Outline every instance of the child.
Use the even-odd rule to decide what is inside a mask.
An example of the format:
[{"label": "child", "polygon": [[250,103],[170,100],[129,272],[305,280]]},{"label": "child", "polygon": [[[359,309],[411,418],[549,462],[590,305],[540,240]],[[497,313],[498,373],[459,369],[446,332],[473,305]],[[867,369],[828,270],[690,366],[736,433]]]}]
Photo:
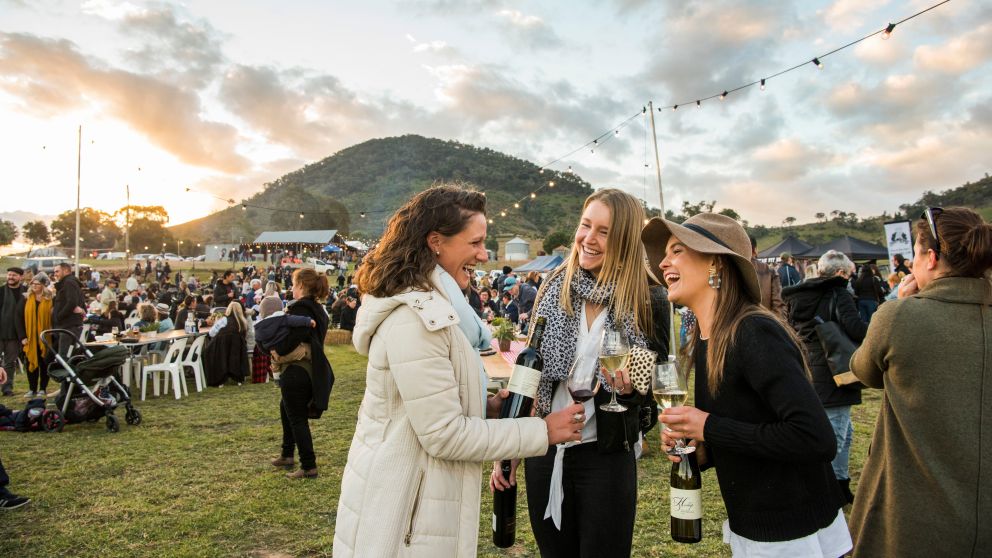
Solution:
[{"label": "child", "polygon": [[274,376],[278,374],[292,362],[306,362],[310,360],[309,343],[294,343],[295,336],[291,335],[294,328],[316,327],[316,322],[304,316],[286,314],[282,311],[278,311],[255,324],[255,342],[262,350],[270,352],[272,359],[272,368]]}]

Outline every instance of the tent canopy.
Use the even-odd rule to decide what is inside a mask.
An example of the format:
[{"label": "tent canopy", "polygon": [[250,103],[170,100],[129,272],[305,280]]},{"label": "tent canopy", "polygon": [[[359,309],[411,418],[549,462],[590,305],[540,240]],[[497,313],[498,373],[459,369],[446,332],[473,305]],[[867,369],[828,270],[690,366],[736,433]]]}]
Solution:
[{"label": "tent canopy", "polygon": [[546,255],[544,256],[539,256],[533,260],[521,266],[514,268],[514,272],[529,272],[533,271],[544,272],[550,271],[558,267],[564,260],[560,255]]},{"label": "tent canopy", "polygon": [[333,253],[340,252],[342,249],[336,245],[330,244],[322,248],[322,252],[329,253]]},{"label": "tent canopy", "polygon": [[338,240],[336,230],[300,230],[296,231],[267,231],[263,232],[254,240],[254,244],[261,244],[265,243],[274,244],[315,244],[326,245]]},{"label": "tent canopy", "polygon": [[888,259],[888,253],[887,248],[879,245],[846,235],[827,243],[813,248],[800,254],[792,254],[796,256],[806,258],[818,258],[828,251],[833,250],[844,253],[852,260],[860,261],[873,259],[887,261]]},{"label": "tent canopy", "polygon": [[345,241],[345,245],[355,250],[360,251],[366,251],[370,248],[366,244],[360,241],[354,240],[349,241]]},{"label": "tent canopy", "polygon": [[804,242],[796,237],[791,235],[786,237],[775,245],[760,252],[756,257],[760,259],[769,259],[773,258],[777,259],[783,252],[787,252],[795,256],[811,250],[813,246]]}]

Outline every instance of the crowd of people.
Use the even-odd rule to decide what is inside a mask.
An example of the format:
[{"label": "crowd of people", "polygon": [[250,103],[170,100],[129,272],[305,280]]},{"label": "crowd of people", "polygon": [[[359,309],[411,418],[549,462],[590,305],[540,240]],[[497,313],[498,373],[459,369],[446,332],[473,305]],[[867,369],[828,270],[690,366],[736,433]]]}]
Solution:
[{"label": "crowd of people", "polygon": [[[355,347],[369,358],[366,387],[342,483],[334,536],[335,556],[475,555],[479,528],[478,461],[513,459],[509,479],[497,463],[490,474],[490,490],[504,490],[514,484],[518,459],[525,459],[530,524],[542,556],[630,556],[637,512],[637,479],[633,444],[649,397],[632,389],[628,371],[600,379],[603,389],[587,404],[574,403],[563,386],[571,362],[596,352],[588,341],[605,329],[623,331],[633,345],[668,354],[668,302],[683,309],[681,362],[693,369],[695,396],[692,405],[666,409],[660,416],[664,449],[688,439],[703,470],[715,469],[727,515],[722,536],[734,556],[906,556],[932,552],[925,540],[937,534],[947,555],[982,556],[992,553],[992,534],[985,522],[992,510],[992,485],[983,471],[992,465],[992,445],[987,443],[992,341],[992,282],[992,227],[971,210],[931,208],[917,223],[913,262],[898,257],[884,281],[874,261],[855,266],[842,252],[827,252],[816,262],[800,266],[786,253],[774,267],[756,261],[755,243],[735,219],[706,212],[679,224],[655,217],[645,226],[637,199],[617,190],[600,190],[586,200],[567,261],[543,279],[516,276],[507,268],[493,281],[475,279],[474,268],[485,261],[485,196],[441,185],[419,194],[396,213],[356,280],[365,296],[355,329]],[[478,350],[489,345],[488,318],[514,312],[518,321],[541,315],[547,322],[539,351],[544,359],[532,417],[494,420],[507,392],[487,396]],[[852,490],[849,457],[852,439],[851,411],[866,387],[883,389],[883,405],[857,494]],[[815,325],[832,322],[859,347],[848,365],[859,383],[837,383]],[[602,412],[598,403],[613,394],[628,408],[624,413]]]},{"label": "crowd of people", "polygon": [[[912,556],[931,552],[937,536],[941,553],[957,556],[992,555],[992,498],[989,396],[992,391],[992,225],[965,208],[929,208],[915,224],[914,257],[894,259],[887,278],[871,260],[858,265],[836,250],[804,265],[785,253],[774,266],[756,260],[756,243],[735,219],[705,212],[678,223],[655,217],[645,224],[641,202],[620,190],[601,189],[584,201],[570,252],[561,266],[549,273],[476,275],[476,267],[487,261],[485,195],[445,184],[418,193],[391,218],[381,241],[350,278],[341,270],[335,279],[308,269],[246,266],[203,281],[148,268],[130,273],[121,292],[117,275],[88,290],[64,267],[56,272],[55,281],[11,267],[0,295],[0,337],[5,355],[0,375],[7,393],[16,360],[23,353],[32,396],[45,395],[45,348],[30,340],[45,327],[113,329],[134,309],[141,327],[169,329],[200,318],[210,324],[217,365],[239,370],[216,381],[246,378],[249,366],[280,372],[282,449],[271,465],[290,469],[293,480],[319,476],[309,423],[326,411],[335,376],[323,352],[324,335],[334,322],[353,332],[353,344],[368,360],[365,391],[342,479],[332,545],[335,556],[475,556],[478,547],[481,462],[493,460],[489,488],[499,492],[515,485],[520,464],[527,474],[527,516],[541,556],[630,556],[637,519],[637,456],[643,435],[660,419],[662,447],[674,463],[684,458],[671,450],[684,439],[703,470],[715,469],[726,514],[721,536],[734,556]],[[601,388],[588,402],[576,403],[564,383],[575,361],[597,359],[604,332],[620,332],[634,348],[664,359],[674,352],[694,376],[693,404],[658,411],[649,391],[637,390],[630,369],[599,377]],[[488,378],[479,355],[493,342],[489,322],[503,316],[525,331],[538,316],[544,323],[532,416],[496,420],[509,391],[487,394]],[[856,491],[851,483],[852,411],[866,388],[883,389],[881,409]],[[833,349],[821,336],[828,323],[858,347],[844,365],[855,379],[839,381]],[[682,312],[682,344],[670,346],[670,308]],[[0,464],[0,501],[13,508],[27,500],[6,491],[7,476]],[[615,399],[625,410],[611,413],[601,405]],[[290,288],[285,298],[277,280]],[[501,460],[511,460],[505,477]]]}]

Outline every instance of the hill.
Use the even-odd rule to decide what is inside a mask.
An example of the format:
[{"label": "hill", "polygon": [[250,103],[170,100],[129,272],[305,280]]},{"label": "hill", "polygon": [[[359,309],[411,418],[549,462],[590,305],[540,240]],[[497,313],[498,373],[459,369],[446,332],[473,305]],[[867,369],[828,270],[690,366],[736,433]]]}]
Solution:
[{"label": "hill", "polygon": [[[390,215],[412,196],[438,182],[461,182],[486,193],[490,215],[494,222],[489,228],[491,237],[506,234],[525,234],[541,237],[560,227],[571,228],[584,200],[592,191],[591,185],[574,174],[541,169],[537,165],[487,148],[413,135],[365,141],[266,184],[263,191],[240,203],[206,217],[171,227],[175,236],[199,242],[248,240],[262,230],[273,229],[292,230],[334,228],[352,236],[378,237]],[[540,191],[538,203],[521,202],[519,209],[510,209],[504,219],[498,212],[553,180],[556,186]]]}]

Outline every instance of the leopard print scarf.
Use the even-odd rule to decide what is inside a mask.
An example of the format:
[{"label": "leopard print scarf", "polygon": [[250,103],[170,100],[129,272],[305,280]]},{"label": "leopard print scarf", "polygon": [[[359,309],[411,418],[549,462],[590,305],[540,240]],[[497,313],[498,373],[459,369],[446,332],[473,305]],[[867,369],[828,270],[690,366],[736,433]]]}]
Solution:
[{"label": "leopard print scarf", "polygon": [[[564,286],[564,265],[549,276],[535,306],[534,315],[546,317],[546,324],[540,350],[544,365],[538,392],[537,409],[539,415],[543,417],[550,413],[554,387],[557,382],[566,379],[575,356],[582,305],[587,302],[607,306],[606,329],[618,328],[623,331],[629,342],[642,348],[646,348],[646,338],[636,327],[635,316],[624,316],[618,325],[613,309],[610,305],[615,285],[596,285],[596,279],[587,271],[579,269],[569,286],[571,290],[572,316],[568,315],[559,302]],[[601,377],[601,384],[604,389],[611,391],[606,378]]]}]

